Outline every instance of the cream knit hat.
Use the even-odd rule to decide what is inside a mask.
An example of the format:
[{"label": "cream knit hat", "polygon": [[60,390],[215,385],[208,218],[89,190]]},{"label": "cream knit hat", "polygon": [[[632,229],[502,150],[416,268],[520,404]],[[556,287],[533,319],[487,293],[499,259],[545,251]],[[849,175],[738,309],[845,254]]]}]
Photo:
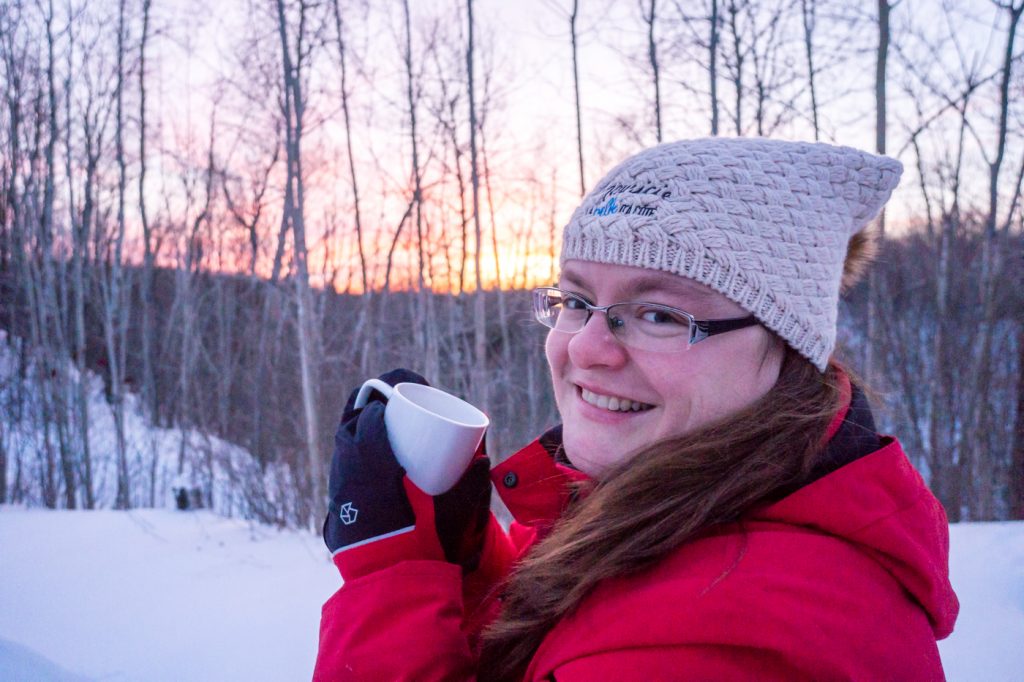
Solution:
[{"label": "cream knit hat", "polygon": [[662,144],[634,155],[610,171],[585,198],[565,227],[560,261],[579,260],[636,266],[674,273],[703,283],[741,305],[824,372],[835,343],[839,292],[848,243],[877,214],[898,183],[903,165],[895,159],[826,144],[738,138],[711,138]]}]

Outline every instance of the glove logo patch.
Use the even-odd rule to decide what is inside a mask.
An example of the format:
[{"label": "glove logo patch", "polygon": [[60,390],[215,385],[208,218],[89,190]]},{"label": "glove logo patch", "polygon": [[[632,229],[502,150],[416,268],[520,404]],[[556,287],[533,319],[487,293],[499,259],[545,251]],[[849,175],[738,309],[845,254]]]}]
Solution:
[{"label": "glove logo patch", "polygon": [[356,522],[358,514],[358,510],[352,506],[352,502],[347,502],[339,508],[339,519],[346,525],[350,525]]}]

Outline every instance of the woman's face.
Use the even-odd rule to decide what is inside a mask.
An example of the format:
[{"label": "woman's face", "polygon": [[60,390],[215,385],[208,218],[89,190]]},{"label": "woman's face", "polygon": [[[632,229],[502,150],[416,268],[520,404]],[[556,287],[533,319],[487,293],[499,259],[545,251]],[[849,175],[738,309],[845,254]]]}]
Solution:
[{"label": "woman's face", "polygon": [[[551,330],[545,346],[556,400],[563,424],[563,442],[567,458],[583,472],[596,477],[641,448],[668,437],[683,435],[746,407],[764,395],[777,381],[784,350],[760,324],[709,337],[687,349],[683,339],[677,352],[650,352],[623,346],[610,330],[604,313],[595,313],[580,332],[572,334]],[[736,303],[696,281],[672,274],[634,267],[567,260],[558,287],[577,294],[598,306],[633,301],[661,303],[685,310],[699,319],[745,317],[748,313]],[[607,407],[627,404],[640,403],[640,409],[612,410]]]}]

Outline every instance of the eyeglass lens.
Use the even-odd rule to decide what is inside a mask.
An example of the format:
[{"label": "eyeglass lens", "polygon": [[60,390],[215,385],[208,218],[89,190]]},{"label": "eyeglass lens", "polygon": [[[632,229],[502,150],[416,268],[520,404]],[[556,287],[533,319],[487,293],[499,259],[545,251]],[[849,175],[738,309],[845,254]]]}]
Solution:
[{"label": "eyeglass lens", "polygon": [[[668,307],[655,304],[639,303],[621,303],[610,306],[605,313],[609,327],[619,340],[626,345],[642,349],[664,351],[673,351],[687,346],[689,337],[689,318]],[[567,333],[576,333],[582,330],[592,314],[586,301],[579,297],[553,289],[546,289],[537,291],[535,299],[535,312],[538,320],[550,328]]]}]

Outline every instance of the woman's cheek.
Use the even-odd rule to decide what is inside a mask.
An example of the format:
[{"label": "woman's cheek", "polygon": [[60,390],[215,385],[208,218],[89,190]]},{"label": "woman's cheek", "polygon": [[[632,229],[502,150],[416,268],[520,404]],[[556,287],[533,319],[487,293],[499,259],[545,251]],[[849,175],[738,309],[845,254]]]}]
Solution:
[{"label": "woman's cheek", "polygon": [[560,401],[563,388],[561,385],[565,371],[568,358],[566,345],[562,337],[567,336],[553,331],[548,334],[545,344],[545,352],[551,374],[552,384],[555,393],[556,401]]}]

